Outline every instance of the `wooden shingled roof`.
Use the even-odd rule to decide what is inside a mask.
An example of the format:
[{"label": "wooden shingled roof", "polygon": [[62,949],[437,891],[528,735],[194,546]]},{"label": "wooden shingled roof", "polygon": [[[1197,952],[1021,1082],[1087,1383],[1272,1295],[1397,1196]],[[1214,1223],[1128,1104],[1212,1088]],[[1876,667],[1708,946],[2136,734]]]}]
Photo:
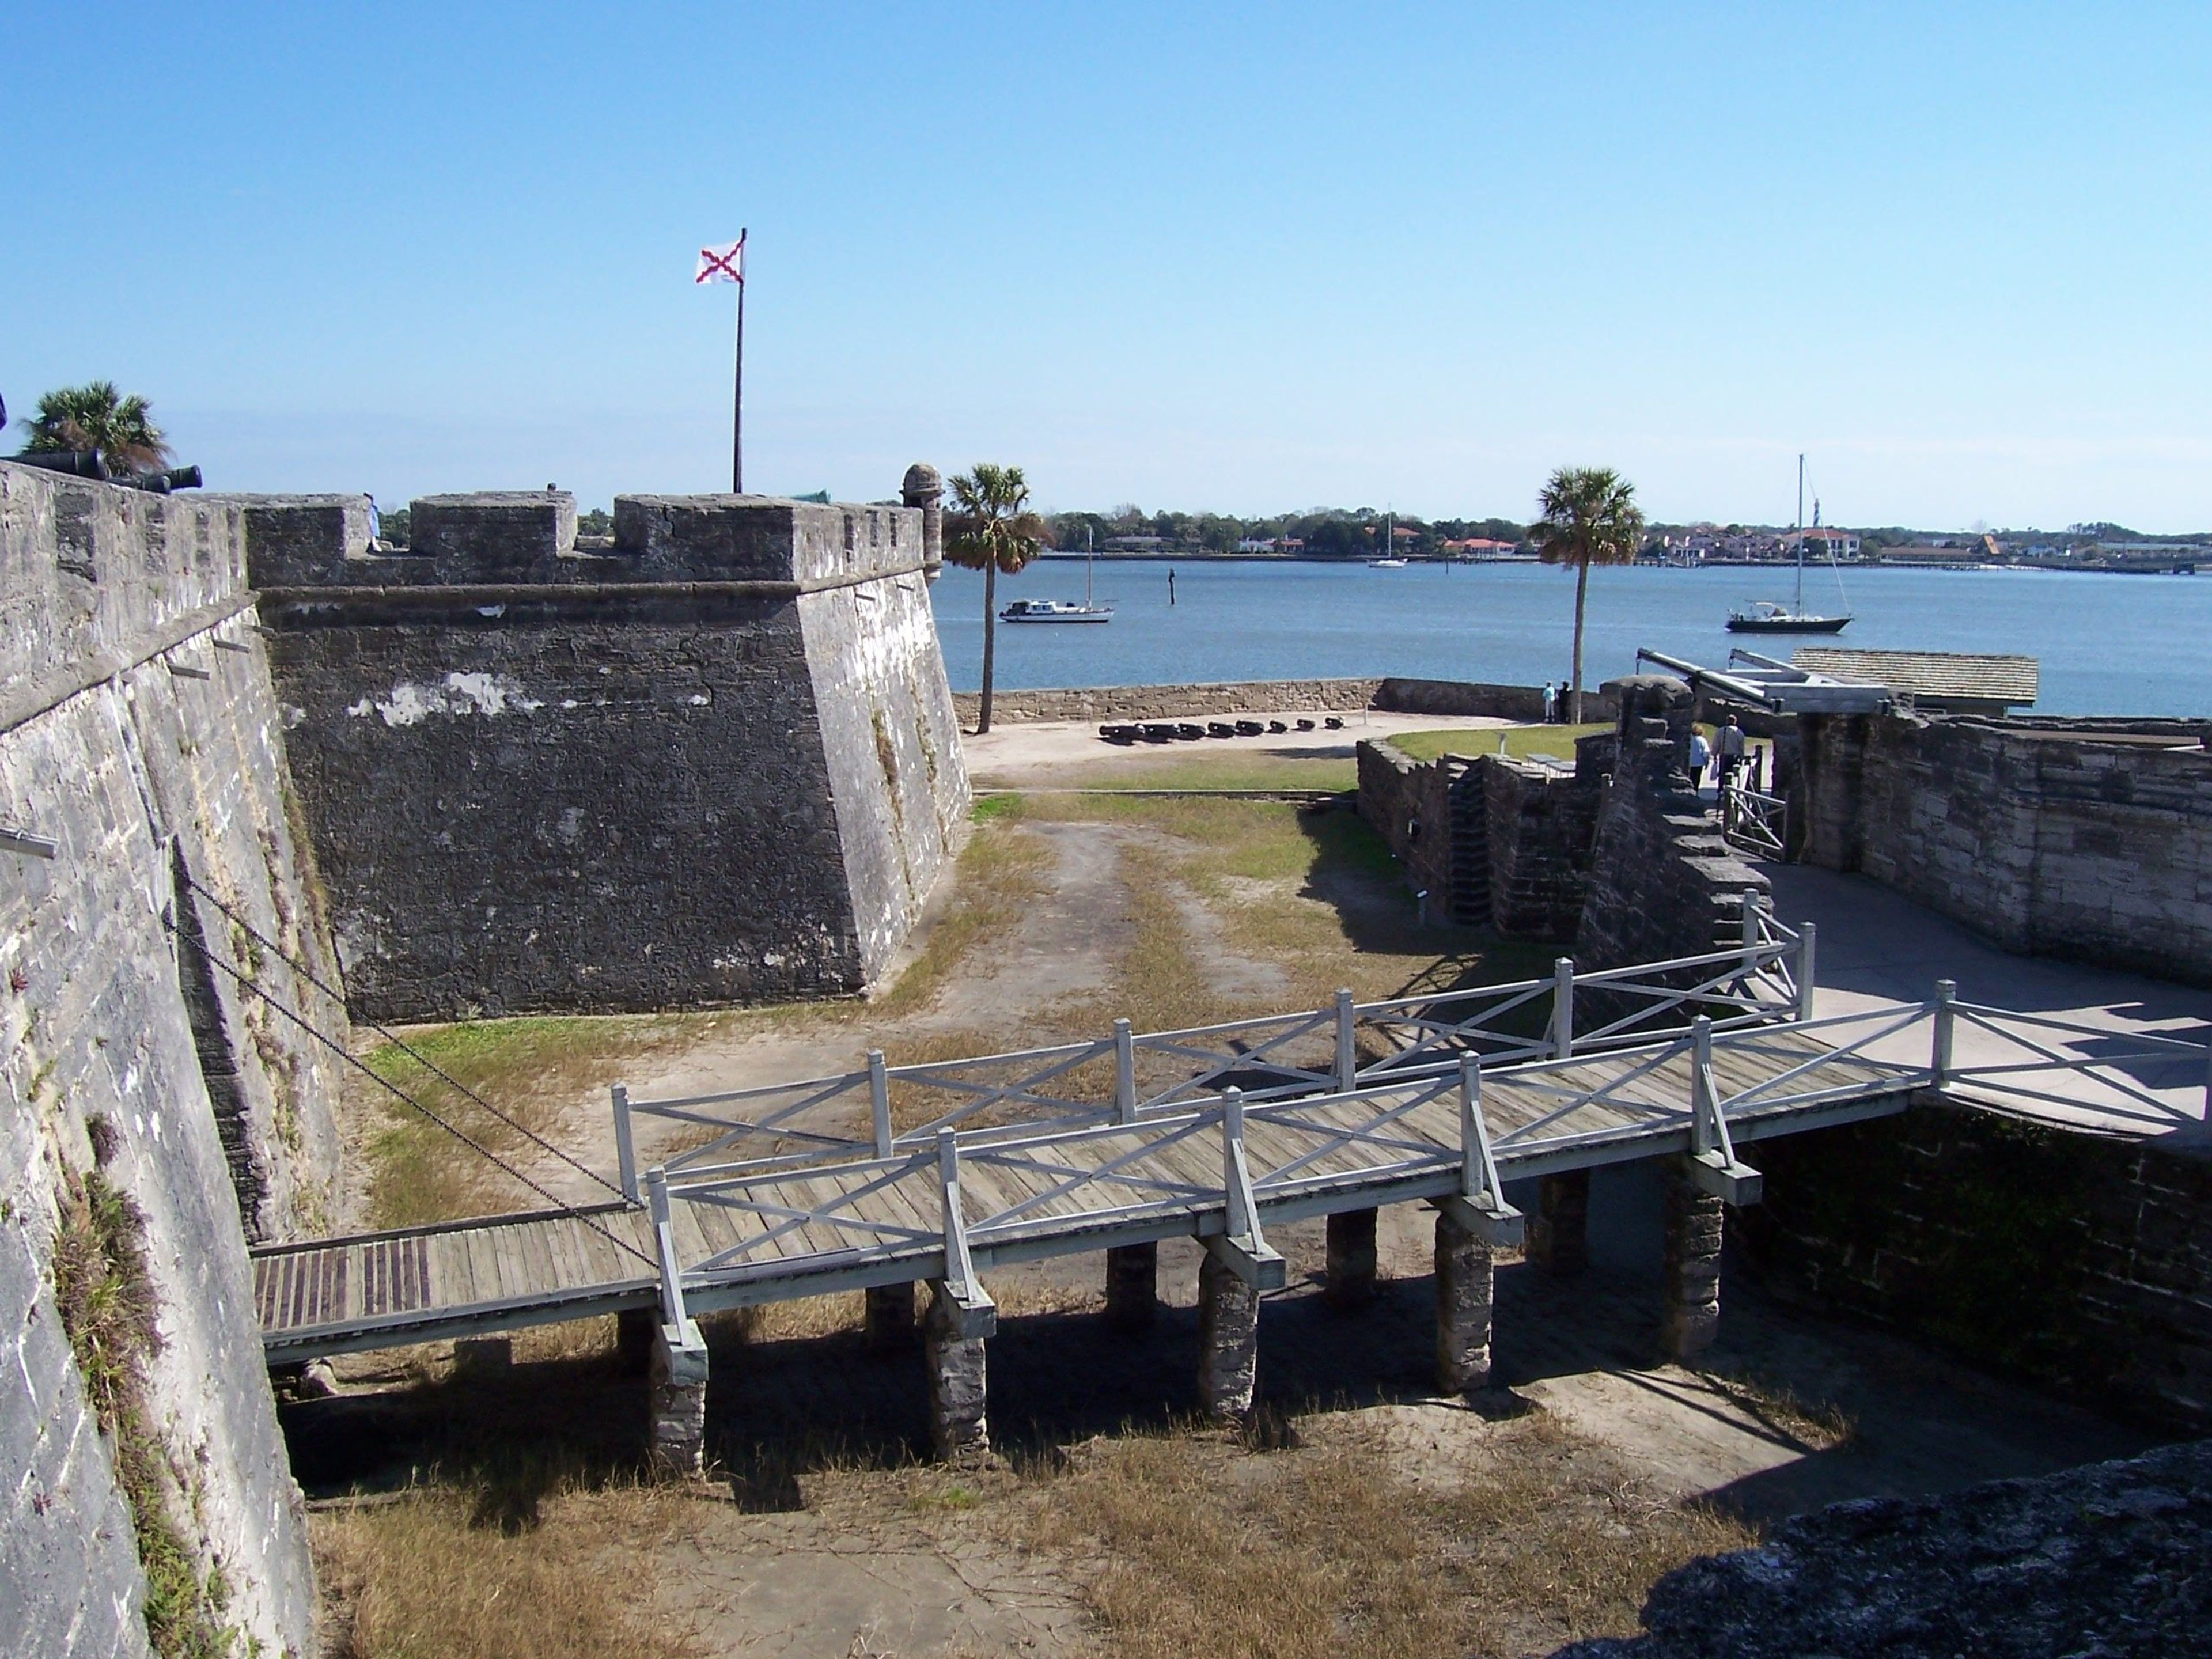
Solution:
[{"label": "wooden shingled roof", "polygon": [[2039,660],[2028,656],[1873,650],[1811,646],[1798,647],[1791,659],[1797,667],[1843,680],[1881,684],[1898,692],[1935,702],[1958,700],[2022,707],[2033,705],[2039,695]]}]

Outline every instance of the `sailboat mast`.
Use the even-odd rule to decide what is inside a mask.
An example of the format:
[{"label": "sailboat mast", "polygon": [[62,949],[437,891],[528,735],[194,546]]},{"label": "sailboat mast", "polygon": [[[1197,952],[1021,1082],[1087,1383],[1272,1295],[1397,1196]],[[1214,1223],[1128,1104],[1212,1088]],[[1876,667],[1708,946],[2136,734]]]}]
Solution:
[{"label": "sailboat mast", "polygon": [[1094,555],[1093,544],[1093,529],[1086,525],[1086,587],[1085,604],[1086,609],[1091,607],[1092,601],[1092,583]]},{"label": "sailboat mast", "polygon": [[1802,581],[1803,571],[1804,492],[1805,456],[1801,453],[1799,459],[1796,523],[1796,568],[1795,612],[1800,616],[1803,615]]}]

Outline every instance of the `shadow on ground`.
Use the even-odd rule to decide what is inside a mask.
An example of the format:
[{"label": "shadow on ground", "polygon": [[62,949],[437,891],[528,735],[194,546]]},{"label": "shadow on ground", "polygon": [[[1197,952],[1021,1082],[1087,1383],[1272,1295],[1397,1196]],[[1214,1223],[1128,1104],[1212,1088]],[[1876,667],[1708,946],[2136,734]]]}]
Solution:
[{"label": "shadow on ground", "polygon": [[[1656,1182],[1634,1168],[1603,1173],[1593,1194],[1592,1266],[1568,1280],[1516,1263],[1498,1273],[1495,1379],[1519,1398],[1559,1413],[1645,1469],[1661,1490],[1715,1501],[1759,1523],[1847,1497],[1912,1495],[2130,1454],[2155,1438],[1885,1336],[1776,1304],[1731,1261],[1721,1340],[1694,1371],[1660,1362]],[[297,1474],[312,1495],[400,1490],[437,1470],[475,1479],[486,1524],[526,1525],[539,1498],[562,1480],[629,1480],[642,1464],[646,1384],[604,1356],[518,1365],[507,1372],[287,1407],[283,1418]],[[919,1346],[873,1352],[857,1331],[793,1341],[750,1342],[726,1326],[711,1333],[710,1448],[746,1509],[797,1509],[807,1474],[838,1467],[891,1467],[928,1455],[926,1378]],[[1164,1307],[1150,1331],[1123,1336],[1088,1311],[1003,1316],[989,1349],[991,1422],[1002,1451],[1045,1455],[1096,1435],[1174,1425],[1195,1407],[1194,1243],[1174,1240],[1161,1254]],[[1260,1397],[1279,1415],[1431,1401],[1434,1290],[1421,1265],[1425,1212],[1402,1206],[1384,1216],[1386,1279],[1365,1310],[1337,1313],[1319,1295],[1320,1224],[1285,1230],[1294,1279],[1263,1305]],[[1009,1274],[1066,1288],[1102,1260],[1081,1256]],[[1807,1433],[1808,1412],[1847,1425],[1840,1435]]]}]

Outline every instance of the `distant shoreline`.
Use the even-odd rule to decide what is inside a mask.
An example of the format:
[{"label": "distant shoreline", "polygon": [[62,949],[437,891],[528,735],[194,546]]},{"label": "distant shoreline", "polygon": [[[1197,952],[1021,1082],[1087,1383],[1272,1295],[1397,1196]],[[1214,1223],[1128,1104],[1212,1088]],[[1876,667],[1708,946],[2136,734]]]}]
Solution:
[{"label": "distant shoreline", "polygon": [[[1825,562],[1807,566],[1809,571],[1923,570],[1949,573],[2014,572],[2067,575],[2191,575],[2194,571],[2151,564],[2124,566],[2085,566],[2038,562],[2000,563],[1963,558],[1955,562],[1870,558],[1830,565]],[[1045,549],[1036,561],[1077,562],[1094,556],[1097,562],[1115,565],[1139,563],[1198,566],[1221,564],[1310,565],[1355,568],[1367,565],[1365,556],[1338,557],[1304,554],[1221,553],[1187,550],[1175,553],[1100,551],[1092,556],[1074,550]],[[1776,560],[1711,559],[1694,564],[1641,560],[1625,568],[1690,572],[1722,568],[1794,572],[1794,562]],[[1405,556],[1407,568],[1480,568],[1492,567],[1527,567],[1542,562],[1533,556],[1454,560]],[[2197,561],[2181,560],[2175,563],[2193,565]],[[2203,562],[2212,563],[2212,549]]]}]

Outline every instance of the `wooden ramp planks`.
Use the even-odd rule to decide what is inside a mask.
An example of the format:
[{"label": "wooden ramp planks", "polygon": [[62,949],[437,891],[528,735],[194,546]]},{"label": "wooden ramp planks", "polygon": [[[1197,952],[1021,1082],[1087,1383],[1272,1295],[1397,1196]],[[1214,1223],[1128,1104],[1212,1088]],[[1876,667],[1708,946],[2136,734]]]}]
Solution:
[{"label": "wooden ramp planks", "polygon": [[[649,1300],[654,1231],[644,1211],[618,1206],[492,1218],[394,1233],[265,1248],[255,1252],[256,1302],[272,1360],[559,1320]],[[928,1261],[941,1240],[944,1215],[936,1158],[924,1155],[896,1166],[805,1167],[729,1186],[721,1203],[672,1194],[674,1237],[685,1269],[727,1255],[693,1285],[749,1281],[749,1299],[817,1293],[827,1273]],[[1172,1116],[1023,1144],[985,1139],[962,1148],[963,1218],[985,1250],[1018,1242],[1029,1252],[1091,1248],[1101,1225],[1194,1218],[1219,1209],[1224,1175],[1220,1124]],[[1255,1103],[1246,1112],[1246,1157],[1264,1209],[1273,1188],[1310,1212],[1340,1191],[1349,1203],[1387,1202],[1391,1187],[1431,1181],[1460,1152],[1457,1088],[1425,1079],[1349,1097]],[[1692,1062],[1680,1048],[1608,1052],[1522,1072],[1504,1067],[1483,1079],[1483,1112],[1494,1146],[1506,1157],[1601,1142],[1617,1157],[1621,1142],[1680,1137],[1687,1121]],[[1750,1094],[1741,1115],[1781,1127],[1808,1097],[1901,1099],[1900,1067],[1832,1054],[1813,1036],[1778,1026],[1733,1033],[1713,1050],[1714,1079],[1724,1098]],[[1772,1105],[1756,1092],[1787,1076]]]}]

